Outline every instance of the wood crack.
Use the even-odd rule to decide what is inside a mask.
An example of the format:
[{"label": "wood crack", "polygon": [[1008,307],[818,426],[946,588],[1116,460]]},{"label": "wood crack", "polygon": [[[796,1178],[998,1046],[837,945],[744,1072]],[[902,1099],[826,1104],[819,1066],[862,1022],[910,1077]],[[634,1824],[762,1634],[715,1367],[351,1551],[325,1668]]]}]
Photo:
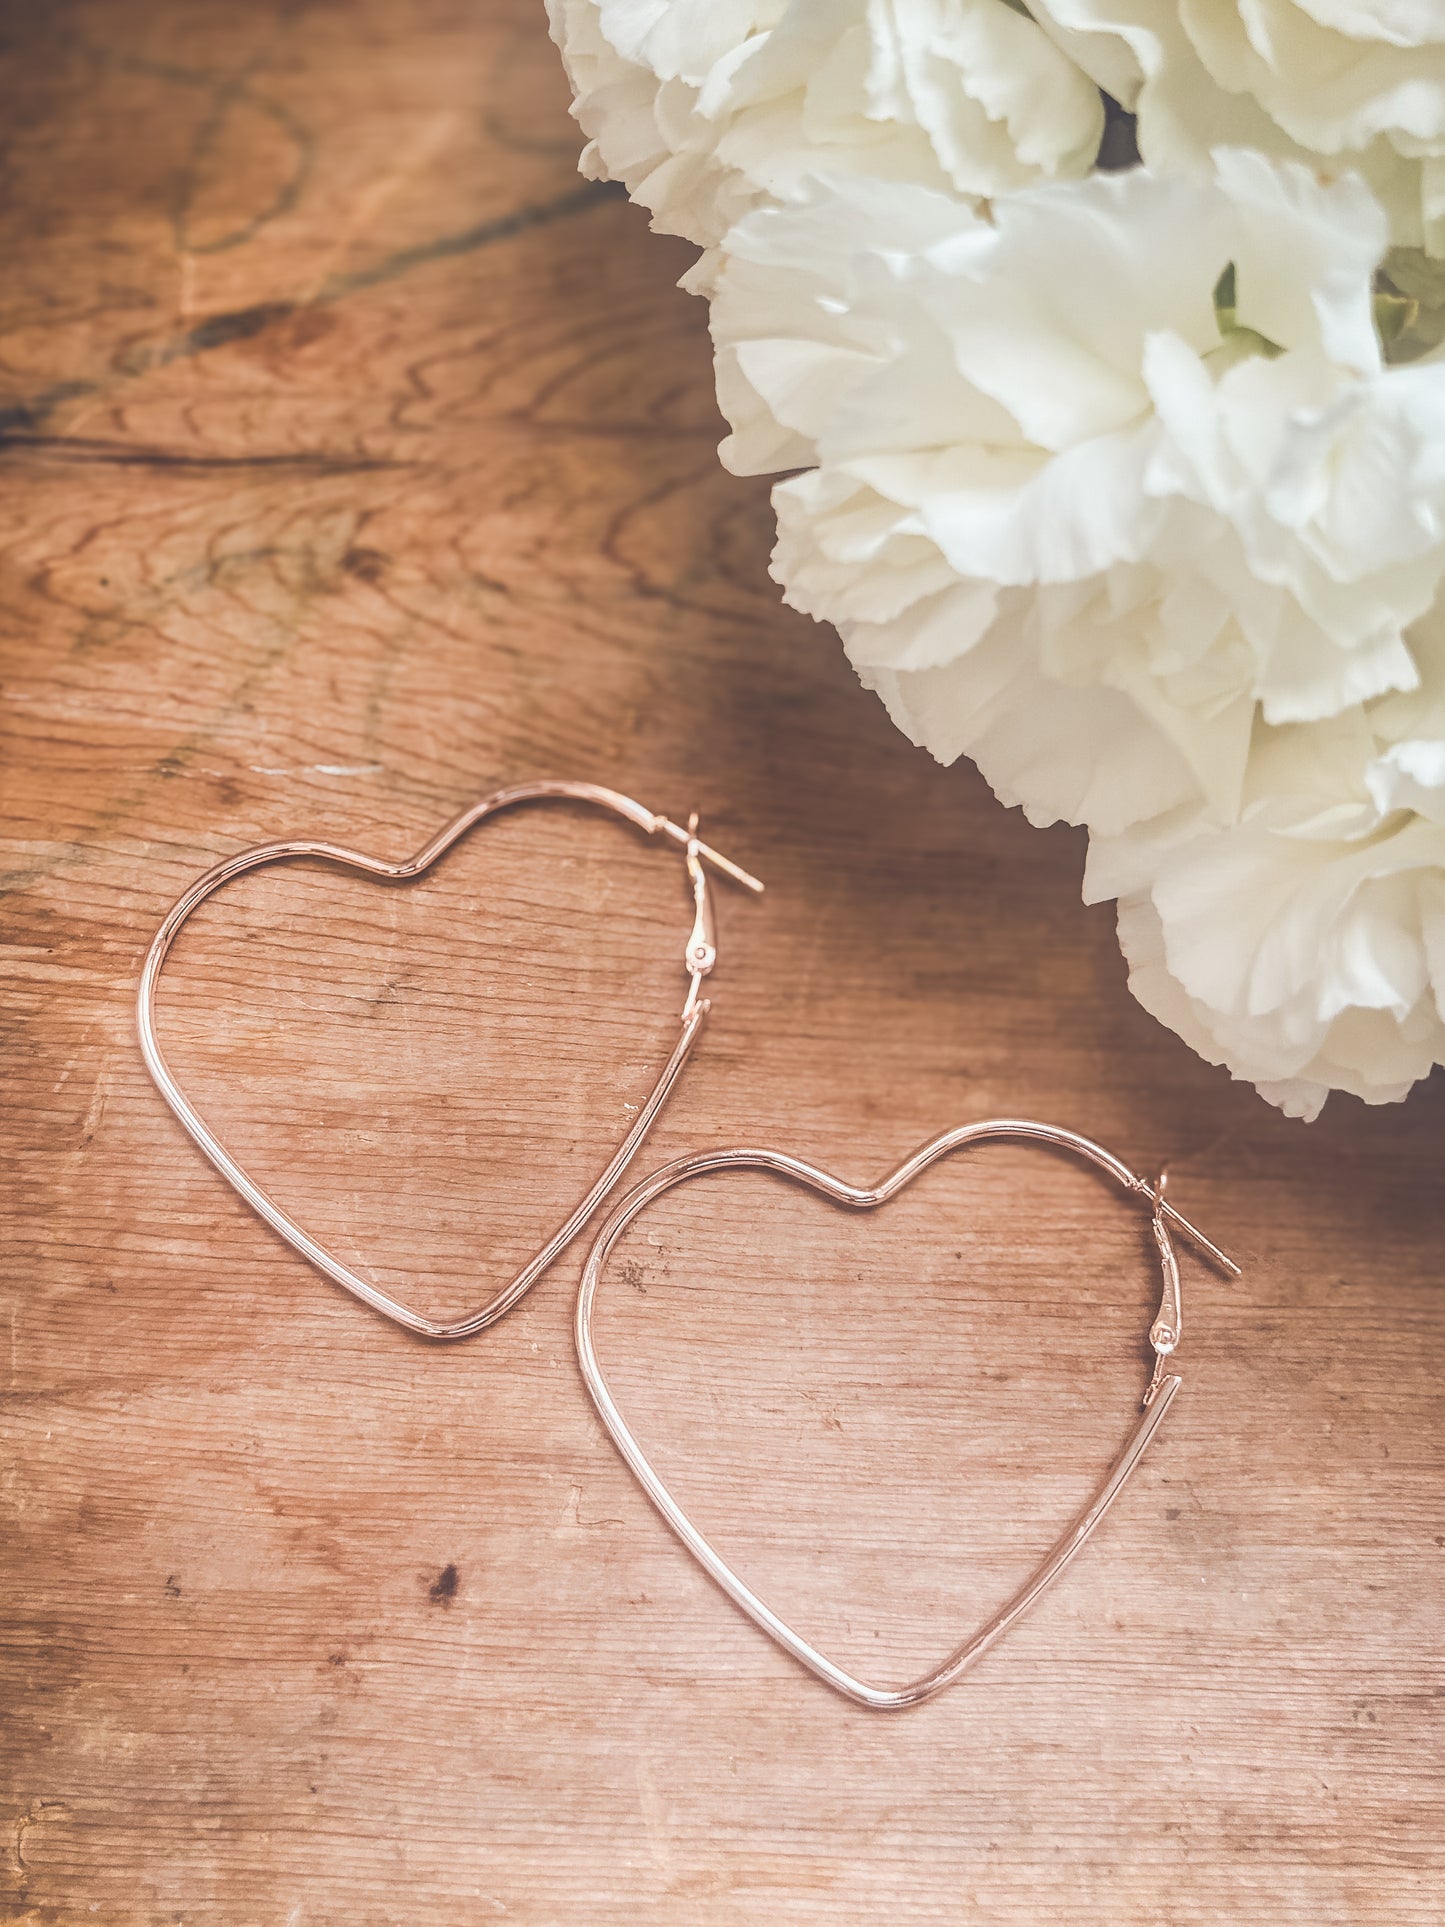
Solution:
[{"label": "wood crack", "polygon": [[[439,237],[398,250],[366,268],[330,275],[307,301],[267,301],[211,316],[160,342],[141,347],[123,359],[119,374],[125,380],[257,335],[301,312],[395,280],[431,263],[475,252],[530,230],[589,210],[602,203],[626,197],[615,183],[587,183],[550,201],[524,207]],[[56,409],[68,401],[92,397],[108,390],[115,383],[97,380],[66,380],[0,409],[0,447],[22,440],[26,432],[38,430]]]}]

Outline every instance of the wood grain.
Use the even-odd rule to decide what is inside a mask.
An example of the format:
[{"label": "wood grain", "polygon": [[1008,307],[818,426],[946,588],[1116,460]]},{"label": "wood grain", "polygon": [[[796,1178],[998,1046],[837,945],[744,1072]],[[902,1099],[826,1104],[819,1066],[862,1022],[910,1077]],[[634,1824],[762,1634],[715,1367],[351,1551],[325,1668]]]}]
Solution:
[{"label": "wood grain", "polygon": [[[17,1922],[373,1924],[1070,1923],[1438,1923],[1445,1919],[1445,1426],[1440,1081],[1388,1112],[1341,1102],[1305,1129],[1197,1062],[1129,1000],[1108,912],[1078,906],[1079,838],[1036,831],[906,745],[847,672],[834,638],[777,606],[766,488],[719,471],[703,311],[672,287],[687,258],[614,196],[579,185],[562,82],[535,3],[118,1],[9,10],[4,28],[3,539],[6,1203],[0,1896]],[[456,1350],[414,1343],[330,1287],[260,1225],[188,1145],[145,1077],[131,1034],[132,989],[148,937],[173,895],[216,856],[267,836],[318,832],[398,855],[488,787],[540,773],[597,779],[705,823],[770,885],[761,903],[725,894],[712,1025],[645,1158],[753,1139],[869,1177],[940,1126],[997,1110],[1053,1117],[1172,1177],[1182,1203],[1249,1267],[1239,1286],[1188,1267],[1183,1392],[1136,1484],[1068,1579],[962,1688],[899,1720],[852,1709],[798,1671],[693,1571],[597,1432],[570,1350],[575,1249],[496,1332]],[[601,1306],[599,1343],[658,1462],[749,1576],[841,1656],[897,1677],[960,1635],[1025,1571],[1125,1430],[1142,1377],[1151,1285],[1139,1224],[1082,1172],[1003,1148],[939,1171],[866,1224],[744,1176],[689,1187],[635,1228]],[[616,823],[556,809],[490,825],[411,892],[294,871],[251,878],[202,912],[162,995],[167,1046],[245,1158],[347,1256],[434,1308],[463,1309],[540,1241],[622,1128],[673,1035],[686,907],[679,864]]]}]

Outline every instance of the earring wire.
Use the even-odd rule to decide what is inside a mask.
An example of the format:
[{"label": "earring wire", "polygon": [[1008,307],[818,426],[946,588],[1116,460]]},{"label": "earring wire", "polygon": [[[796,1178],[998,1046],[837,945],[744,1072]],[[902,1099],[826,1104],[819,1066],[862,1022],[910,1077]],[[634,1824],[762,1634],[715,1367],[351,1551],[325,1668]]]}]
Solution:
[{"label": "earring wire", "polygon": [[[1142,1457],[1183,1380],[1165,1366],[1181,1331],[1179,1274],[1168,1226],[1173,1222],[1225,1273],[1238,1278],[1241,1269],[1163,1199],[1164,1178],[1151,1185],[1097,1143],[1061,1127],[1023,1119],[993,1119],[955,1128],[930,1140],[874,1187],[858,1187],[786,1153],[736,1146],[680,1158],[643,1180],[613,1206],[596,1233],[585,1265],[575,1310],[574,1332],[581,1373],[602,1424],[660,1515],[717,1585],[786,1651],[841,1695],[876,1710],[900,1710],[926,1701],[962,1677],[1020,1620],[1075,1559],[1098,1527]],[[853,1210],[870,1211],[888,1203],[930,1165],[971,1145],[994,1139],[1026,1140],[1070,1154],[1100,1170],[1126,1193],[1148,1201],[1164,1282],[1160,1306],[1149,1335],[1155,1353],[1152,1377],[1128,1437],[1089,1500],[1020,1587],[983,1626],[929,1673],[901,1687],[877,1686],[861,1679],[824,1654],[763,1600],[705,1536],[671,1491],[624,1418],[597,1355],[594,1326],[595,1303],[609,1255],[623,1233],[652,1202],[676,1186],[703,1174],[742,1169],[769,1171]]]},{"label": "earring wire", "polygon": [[[697,814],[691,815],[687,830],[616,791],[592,784],[550,779],[504,788],[468,808],[437,832],[413,857],[395,864],[331,843],[307,839],[282,840],[245,849],[211,868],[182,894],[161,923],[145,959],[137,994],[137,1031],[144,1062],[167,1104],[200,1150],[268,1224],[326,1275],[371,1307],[419,1336],[452,1342],[486,1330],[510,1310],[592,1217],[615,1188],[663,1108],[693,1048],[711,1004],[699,994],[718,957],[705,865],[758,895],[763,883],[697,837]],[[689,980],[678,1039],[654,1087],[620,1145],[582,1200],[550,1239],[503,1289],[477,1310],[456,1321],[435,1320],[418,1313],[362,1277],[304,1230],[228,1151],[183,1090],[166,1059],[157,1034],[155,1004],[160,973],[179,931],[198,906],[223,886],[246,872],[276,863],[311,858],[388,882],[409,882],[421,876],[475,825],[504,809],[529,802],[556,799],[578,801],[616,813],[650,836],[661,835],[682,847],[695,913],[682,960]]]}]

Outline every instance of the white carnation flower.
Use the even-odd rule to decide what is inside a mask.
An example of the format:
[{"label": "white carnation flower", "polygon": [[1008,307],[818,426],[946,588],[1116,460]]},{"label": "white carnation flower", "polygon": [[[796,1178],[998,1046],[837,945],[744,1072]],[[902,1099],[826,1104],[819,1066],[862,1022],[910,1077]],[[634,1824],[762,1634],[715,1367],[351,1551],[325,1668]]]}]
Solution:
[{"label": "white carnation flower", "polygon": [[1411,635],[1424,675],[1419,689],[1330,722],[1275,732],[1252,764],[1249,793],[1238,821],[1224,826],[1197,811],[1179,813],[1142,830],[1091,841],[1085,896],[1119,898],[1119,931],[1135,996],[1209,1061],[1224,1064],[1294,1116],[1314,1117],[1333,1088],[1375,1103],[1395,1101],[1445,1057],[1445,609],[1439,609]]},{"label": "white carnation flower", "polygon": [[[1234,815],[1256,720],[1275,725],[1324,717],[1417,680],[1404,629],[1430,607],[1445,566],[1445,369],[1383,367],[1371,317],[1370,272],[1385,240],[1379,210],[1357,181],[1322,186],[1301,170],[1230,152],[1210,179],[1133,173],[1011,195],[986,220],[929,191],[856,180],[817,186],[804,205],[751,215],[727,239],[713,313],[721,401],[735,428],[722,453],[732,468],[806,467],[774,490],[781,528],[774,569],[794,605],[839,625],[853,661],[907,732],[945,760],[970,754],[1002,796],[1040,822],[1064,818],[1111,831],[1195,799]],[[1213,292],[1231,263],[1238,295],[1223,335]]]},{"label": "white carnation flower", "polygon": [[624,181],[632,197],[651,210],[655,226],[710,248],[749,207],[792,197],[803,178],[821,170],[919,182],[965,195],[989,196],[1045,178],[1084,175],[1095,163],[1105,120],[1099,91],[1028,15],[1005,0],[547,0],[551,26],[573,82],[576,116],[589,137],[583,171]]},{"label": "white carnation flower", "polygon": [[[982,217],[928,190],[853,179],[817,185],[799,206],[755,212],[725,240],[713,312],[721,399],[734,427],[723,456],[735,469],[802,468],[774,490],[781,529],[774,570],[794,605],[838,625],[852,660],[907,734],[947,762],[964,753],[1034,822],[1083,822],[1100,838],[1090,889],[1122,896],[1121,926],[1140,997],[1198,1047],[1307,1111],[1328,1085],[1394,1096],[1441,1054],[1439,936],[1421,934],[1440,885],[1441,834],[1417,799],[1439,796],[1440,771],[1422,746],[1445,737],[1445,715],[1399,708],[1423,701],[1413,626],[1432,609],[1445,569],[1445,365],[1385,367],[1372,321],[1371,273],[1387,239],[1381,210],[1357,179],[1323,184],[1301,167],[1227,151],[1209,176],[1135,173],[1016,193]],[[1300,782],[1324,743],[1333,745],[1335,791]],[[1372,932],[1392,968],[1360,961]]]},{"label": "white carnation flower", "polygon": [[1276,155],[1315,158],[1335,172],[1361,171],[1388,208],[1395,241],[1445,253],[1445,7],[1437,0],[1040,0],[1031,8],[1067,51],[1113,95],[1139,113],[1139,149],[1150,166],[1202,163],[1219,143],[1246,144]]}]

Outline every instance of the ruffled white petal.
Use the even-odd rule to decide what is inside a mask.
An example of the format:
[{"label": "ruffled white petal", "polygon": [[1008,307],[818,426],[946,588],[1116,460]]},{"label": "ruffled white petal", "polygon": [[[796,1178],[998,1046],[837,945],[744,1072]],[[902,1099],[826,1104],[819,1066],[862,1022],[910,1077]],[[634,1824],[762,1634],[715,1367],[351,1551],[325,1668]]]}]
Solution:
[{"label": "ruffled white petal", "polygon": [[[1043,179],[1080,177],[1093,167],[1104,127],[1103,102],[1085,72],[1026,14],[999,0],[547,0],[552,34],[563,53],[575,96],[574,113],[591,140],[583,164],[595,176],[622,180],[660,228],[711,249],[740,215],[771,202],[787,202],[818,173],[921,183],[958,196],[994,196]],[[689,284],[705,292],[710,271],[706,262]]]},{"label": "ruffled white petal", "polygon": [[1060,46],[1102,85],[1139,113],[1139,145],[1146,161],[1157,166],[1200,166],[1219,144],[1250,147],[1268,155],[1310,160],[1330,174],[1360,173],[1387,209],[1396,242],[1445,252],[1445,200],[1439,169],[1445,156],[1445,10],[1434,0],[1038,0],[1037,13]]}]

